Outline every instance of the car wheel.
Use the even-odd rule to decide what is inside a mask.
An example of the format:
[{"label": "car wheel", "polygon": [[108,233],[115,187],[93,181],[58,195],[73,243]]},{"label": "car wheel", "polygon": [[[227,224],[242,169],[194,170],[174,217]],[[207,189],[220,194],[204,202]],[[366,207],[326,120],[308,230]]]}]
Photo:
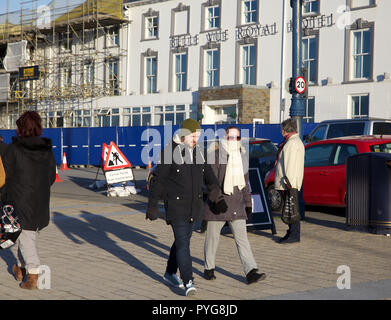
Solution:
[{"label": "car wheel", "polygon": [[282,210],[283,204],[283,199],[282,194],[279,190],[275,190],[274,185],[269,185],[271,186],[268,186],[266,191],[267,193],[267,197],[270,209],[272,211],[280,212]]}]

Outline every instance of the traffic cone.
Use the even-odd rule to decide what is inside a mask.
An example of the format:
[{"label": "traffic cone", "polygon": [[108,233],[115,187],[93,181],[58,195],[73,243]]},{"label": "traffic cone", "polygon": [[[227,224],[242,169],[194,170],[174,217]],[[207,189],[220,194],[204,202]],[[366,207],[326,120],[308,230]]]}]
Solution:
[{"label": "traffic cone", "polygon": [[150,159],[148,162],[148,167],[147,165],[148,171],[146,179],[147,184],[146,185],[144,188],[147,190],[149,190],[149,185],[151,176],[152,166]]},{"label": "traffic cone", "polygon": [[67,165],[67,161],[65,151],[63,154],[63,160],[62,167],[59,169],[64,170],[69,170],[69,169]]},{"label": "traffic cone", "polygon": [[64,181],[59,178],[58,169],[56,165],[56,178],[55,182],[62,182]]}]

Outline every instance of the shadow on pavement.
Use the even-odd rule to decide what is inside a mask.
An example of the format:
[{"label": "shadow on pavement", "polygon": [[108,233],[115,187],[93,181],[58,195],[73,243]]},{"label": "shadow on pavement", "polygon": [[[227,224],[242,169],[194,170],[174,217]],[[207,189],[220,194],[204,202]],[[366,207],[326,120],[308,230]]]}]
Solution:
[{"label": "shadow on pavement", "polygon": [[[309,223],[325,227],[337,229],[346,231],[350,229],[346,226],[345,219],[342,223],[340,219],[345,217],[345,209],[343,208],[328,207],[306,206],[306,211],[304,223]],[[272,212],[273,219],[281,219],[281,213],[277,212]],[[312,211],[320,214],[322,218],[318,218],[313,216],[310,216]],[[285,226],[288,228],[288,225]]]},{"label": "shadow on pavement", "polygon": [[[305,211],[310,212],[314,211],[324,215],[321,219],[313,217],[306,215],[305,222],[312,223],[317,225],[346,231],[348,228],[345,222],[345,214],[346,216],[345,208],[331,207],[307,206]],[[343,222],[341,221],[343,217]]]},{"label": "shadow on pavement", "polygon": [[89,185],[93,184],[96,180],[97,181],[101,179],[95,180],[95,179],[72,176],[70,176],[66,177],[72,182],[79,186],[84,188],[88,188],[90,190],[95,191],[99,190],[97,191],[105,190],[105,188],[99,189],[93,189],[89,188]]},{"label": "shadow on pavement", "polygon": [[13,276],[12,270],[12,266],[15,264],[17,264],[17,260],[12,250],[8,249],[4,250],[1,250],[0,252],[0,256],[4,261],[7,265],[7,270],[9,274]]},{"label": "shadow on pavement", "polygon": [[[86,242],[104,250],[157,281],[168,285],[163,279],[162,274],[158,274],[132,254],[118,245],[115,241],[109,238],[108,234],[112,234],[123,241],[132,243],[149,252],[163,258],[167,261],[170,250],[170,247],[160,243],[155,235],[105,217],[90,213],[86,211],[82,211],[81,217],[85,219],[86,221],[64,215],[58,212],[53,212],[53,222],[63,233],[67,237],[75,243],[79,244],[84,243],[77,238],[80,238]],[[215,271],[242,282],[246,282],[243,276],[233,274],[221,268],[217,267]],[[183,290],[177,288],[169,287],[171,291],[180,295],[184,294]],[[193,261],[203,267],[204,262],[200,259],[192,257]],[[193,267],[193,272],[197,274],[202,278],[204,270],[200,271]]]},{"label": "shadow on pavement", "polygon": [[86,242],[104,250],[157,281],[163,282],[162,275],[158,274],[137,258],[128,251],[120,247],[116,242],[107,235],[112,234],[124,241],[132,243],[160,257],[167,258],[170,248],[157,241],[154,235],[139,229],[127,225],[105,217],[90,213],[86,211],[82,211],[81,217],[85,219],[86,222],[79,219],[64,215],[58,212],[53,212],[53,222],[67,237],[75,243],[79,244],[84,243],[77,238],[83,239]]}]

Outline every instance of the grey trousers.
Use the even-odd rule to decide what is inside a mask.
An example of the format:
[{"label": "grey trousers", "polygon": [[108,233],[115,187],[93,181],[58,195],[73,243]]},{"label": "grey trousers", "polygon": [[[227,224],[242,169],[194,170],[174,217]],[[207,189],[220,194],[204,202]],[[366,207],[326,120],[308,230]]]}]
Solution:
[{"label": "grey trousers", "polygon": [[37,231],[32,231],[22,230],[22,231],[18,238],[16,242],[18,249],[17,253],[19,262],[18,261],[18,266],[26,268],[27,272],[31,274],[38,274],[39,272],[40,260],[38,255],[37,242]]},{"label": "grey trousers", "polygon": [[[239,219],[228,222],[233,234],[239,255],[245,275],[253,269],[257,269],[257,265],[254,258],[248,239],[247,234],[246,221],[243,219]],[[204,265],[206,270],[215,269],[215,261],[221,230],[225,223],[225,221],[208,221],[207,226],[205,243],[204,248]]]}]

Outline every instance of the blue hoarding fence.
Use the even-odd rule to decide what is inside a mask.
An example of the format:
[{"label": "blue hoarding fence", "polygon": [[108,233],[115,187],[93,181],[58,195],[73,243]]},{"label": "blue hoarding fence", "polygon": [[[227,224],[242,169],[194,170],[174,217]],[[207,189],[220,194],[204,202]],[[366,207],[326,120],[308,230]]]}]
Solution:
[{"label": "blue hoarding fence", "polygon": [[[148,126],[126,127],[102,127],[80,128],[52,128],[44,129],[43,136],[52,139],[53,150],[57,164],[62,164],[62,156],[65,151],[68,165],[101,165],[101,159],[103,142],[109,145],[111,141],[115,142],[133,166],[147,166],[149,159],[152,163],[156,162],[160,154],[160,148],[169,142],[175,132],[180,126]],[[242,135],[245,136],[270,139],[274,144],[278,144],[283,140],[280,130],[280,124],[240,124],[236,125],[242,130]],[[210,139],[217,135],[221,136],[228,125],[201,125],[205,136],[201,136],[202,140]],[[4,142],[8,144],[12,142],[12,137],[16,135],[16,130],[0,130]],[[303,124],[303,134],[309,134],[317,124],[315,123]],[[148,159],[145,164],[142,159]],[[151,146],[155,146],[154,150]]]}]

